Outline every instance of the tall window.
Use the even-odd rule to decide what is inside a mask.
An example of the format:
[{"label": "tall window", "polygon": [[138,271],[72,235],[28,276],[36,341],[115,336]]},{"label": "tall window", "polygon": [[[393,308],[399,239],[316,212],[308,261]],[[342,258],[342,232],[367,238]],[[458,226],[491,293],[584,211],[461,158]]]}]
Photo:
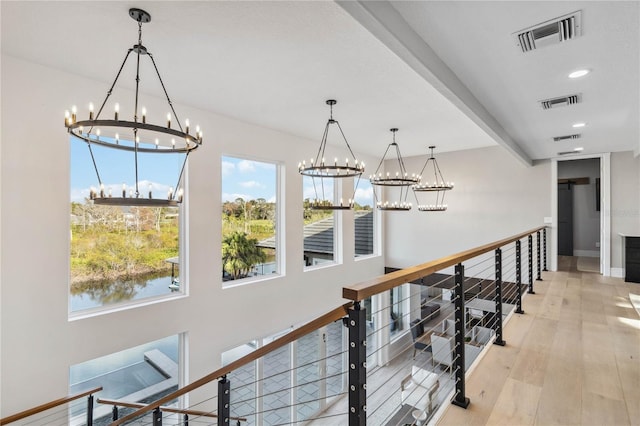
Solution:
[{"label": "tall window", "polygon": [[223,281],[227,282],[241,279],[278,273],[278,236],[277,229],[278,213],[277,190],[277,164],[226,156],[222,159],[222,247]]},{"label": "tall window", "polygon": [[[311,208],[317,193],[322,193],[322,189],[314,187],[314,181],[311,177],[303,176],[303,203],[304,225],[303,238],[304,236],[304,265],[307,267],[335,261],[336,237],[336,223],[334,210],[316,210]],[[333,194],[334,188],[332,179],[315,179],[315,185],[324,184],[324,194]]]},{"label": "tall window", "polygon": [[[152,401],[166,394],[177,390],[179,382],[179,335],[174,335],[166,338],[71,366],[69,372],[69,394],[75,394],[101,386],[100,398],[133,402],[144,401]],[[101,404],[94,404],[94,418],[97,424],[107,424],[111,417],[111,407]],[[86,404],[81,404],[71,411],[71,420],[68,424],[81,424],[80,419],[86,419]]]},{"label": "tall window", "polygon": [[357,186],[354,197],[355,257],[365,256],[374,254],[375,250],[374,241],[374,235],[375,213],[374,204],[373,187],[367,178],[361,178],[358,183],[357,177],[354,181]]},{"label": "tall window", "polygon": [[[184,286],[179,280],[179,246],[180,208],[138,207],[123,207],[95,205],[89,200],[90,187],[100,190],[87,144],[74,138],[71,143],[70,222],[71,247],[70,254],[70,311],[74,312],[142,299],[155,298],[182,291]],[[135,186],[134,167],[127,152],[96,146],[92,147],[101,175],[105,193],[120,196],[124,190],[128,194]],[[139,181],[140,196],[145,197],[152,191],[154,198],[168,193],[177,184],[166,177],[166,170],[179,170],[182,160],[173,156],[154,156],[153,161],[140,153],[139,167],[150,180]]]},{"label": "tall window", "polygon": [[402,285],[394,288],[389,291],[390,322],[390,336],[394,336],[405,328],[406,324],[405,312],[408,312],[405,308],[406,300],[405,302],[406,285]]}]

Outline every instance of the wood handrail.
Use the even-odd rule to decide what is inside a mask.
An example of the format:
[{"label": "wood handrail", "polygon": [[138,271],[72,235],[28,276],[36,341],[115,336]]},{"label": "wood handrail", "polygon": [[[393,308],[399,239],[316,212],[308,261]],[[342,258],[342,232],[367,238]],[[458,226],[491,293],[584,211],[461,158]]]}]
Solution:
[{"label": "wood handrail", "polygon": [[120,425],[144,414],[166,403],[200,387],[225,376],[235,370],[268,354],[302,337],[347,315],[349,308],[354,304],[351,301],[335,309],[284,335],[227,365],[151,403],[146,405],[138,410],[115,421],[110,424],[112,426]]},{"label": "wood handrail", "polygon": [[[180,414],[184,414],[196,416],[200,416],[216,418],[219,417],[215,414],[210,412],[195,410],[185,409],[181,409],[170,407],[164,406],[160,406],[160,411]],[[125,401],[102,399],[98,399],[97,402],[101,404],[118,406],[130,408],[142,408],[147,404],[138,403],[134,403]],[[242,417],[229,417],[230,420],[238,420],[244,422],[248,420]]]},{"label": "wood handrail", "polygon": [[0,425],[2,425],[14,422],[48,410],[91,394],[96,393],[102,390],[102,386],[100,386],[83,392],[78,394],[73,395],[57,399],[30,409],[28,409],[10,416],[0,419]]},{"label": "wood handrail", "polygon": [[347,287],[343,287],[343,298],[358,302],[374,295],[391,289],[400,285],[429,275],[447,267],[454,265],[488,252],[520,239],[545,228],[545,226],[541,226],[519,234],[497,241],[490,243],[452,255],[440,258],[436,260],[396,271]]}]

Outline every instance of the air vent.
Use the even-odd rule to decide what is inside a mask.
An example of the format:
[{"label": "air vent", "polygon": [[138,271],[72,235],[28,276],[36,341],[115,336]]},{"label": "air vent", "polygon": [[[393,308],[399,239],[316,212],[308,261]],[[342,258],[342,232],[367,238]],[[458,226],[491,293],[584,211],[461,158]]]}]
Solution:
[{"label": "air vent", "polygon": [[559,43],[573,39],[581,35],[582,30],[581,19],[581,11],[577,11],[570,14],[563,16],[554,19],[514,33],[516,39],[517,45],[521,48],[522,52],[526,52],[550,45]]},{"label": "air vent", "polygon": [[581,102],[581,94],[575,94],[573,95],[569,95],[540,101],[542,108],[546,110],[559,107],[573,105]]},{"label": "air vent", "polygon": [[567,140],[570,140],[577,139],[581,138],[581,134],[570,134],[572,135],[568,135],[553,137],[553,141],[556,142]]},{"label": "air vent", "polygon": [[571,150],[573,151],[568,151],[558,152],[557,154],[560,156],[575,154],[577,154],[581,152],[579,151]]}]

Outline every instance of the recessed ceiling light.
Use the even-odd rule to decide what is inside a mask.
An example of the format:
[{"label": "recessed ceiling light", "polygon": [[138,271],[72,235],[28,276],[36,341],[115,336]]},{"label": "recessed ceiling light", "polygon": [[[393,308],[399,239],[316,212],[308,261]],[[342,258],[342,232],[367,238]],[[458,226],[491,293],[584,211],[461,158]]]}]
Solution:
[{"label": "recessed ceiling light", "polygon": [[579,122],[572,125],[573,128],[578,128],[583,127],[587,124],[583,122]]},{"label": "recessed ceiling light", "polygon": [[573,79],[582,77],[590,73],[590,70],[586,69],[581,69],[573,72],[568,75],[569,78]]}]

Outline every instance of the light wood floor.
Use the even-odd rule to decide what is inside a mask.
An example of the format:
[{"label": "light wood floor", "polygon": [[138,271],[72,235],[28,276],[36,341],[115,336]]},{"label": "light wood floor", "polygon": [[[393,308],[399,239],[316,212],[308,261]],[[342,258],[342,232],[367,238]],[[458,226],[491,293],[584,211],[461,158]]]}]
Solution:
[{"label": "light wood floor", "polygon": [[488,352],[466,382],[466,395],[472,402],[466,410],[450,405],[438,425],[532,425],[640,425],[640,318],[629,302],[629,292],[640,294],[640,284],[626,283],[621,279],[605,278],[595,273],[579,272],[576,268],[577,258],[566,257],[560,259],[559,272],[543,272],[543,280],[534,282],[535,295],[527,295],[523,302],[524,315],[514,315],[504,329],[505,347],[493,346]]}]

